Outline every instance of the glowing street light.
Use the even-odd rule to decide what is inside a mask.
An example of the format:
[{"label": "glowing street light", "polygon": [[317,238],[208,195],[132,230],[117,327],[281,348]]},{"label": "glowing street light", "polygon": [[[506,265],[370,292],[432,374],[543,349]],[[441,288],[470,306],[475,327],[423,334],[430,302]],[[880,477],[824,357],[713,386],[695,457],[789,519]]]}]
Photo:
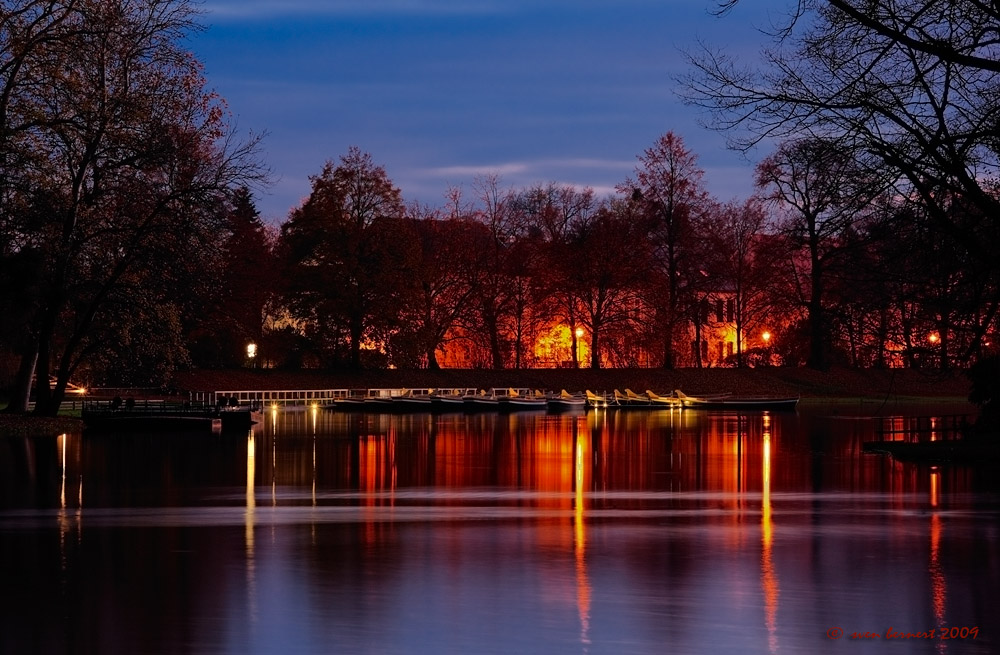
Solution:
[{"label": "glowing street light", "polygon": [[246,352],[250,368],[254,367],[255,363],[255,359],[257,352],[257,345],[253,342],[249,342],[246,347]]},{"label": "glowing street light", "polygon": [[572,351],[573,359],[573,368],[579,368],[578,345],[579,340],[581,339],[584,333],[584,329],[577,327],[574,333],[575,338],[574,338],[572,343],[573,353]]},{"label": "glowing street light", "polygon": [[933,344],[937,344],[940,340],[940,338],[939,334],[935,332],[936,333],[931,333],[928,337],[928,341]]},{"label": "glowing street light", "polygon": [[761,337],[764,342],[765,346],[769,345],[772,336],[770,332],[768,331],[764,331],[761,335]]}]

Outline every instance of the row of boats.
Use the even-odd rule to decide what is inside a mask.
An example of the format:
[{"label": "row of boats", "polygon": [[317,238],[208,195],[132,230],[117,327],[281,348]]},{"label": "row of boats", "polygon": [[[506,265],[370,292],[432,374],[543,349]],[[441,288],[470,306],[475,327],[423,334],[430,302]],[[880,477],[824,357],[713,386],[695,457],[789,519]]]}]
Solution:
[{"label": "row of boats", "polygon": [[438,410],[442,411],[469,410],[521,411],[534,409],[560,411],[589,408],[610,409],[739,409],[784,410],[794,409],[799,401],[799,397],[751,396],[736,396],[726,393],[690,396],[678,390],[666,395],[661,395],[647,389],[642,395],[629,389],[598,394],[588,390],[582,393],[569,393],[564,389],[557,393],[537,390],[508,388],[484,390],[438,390],[434,389],[420,390],[405,389],[397,393],[383,394],[374,390],[337,399],[326,408],[338,410],[403,411]]}]

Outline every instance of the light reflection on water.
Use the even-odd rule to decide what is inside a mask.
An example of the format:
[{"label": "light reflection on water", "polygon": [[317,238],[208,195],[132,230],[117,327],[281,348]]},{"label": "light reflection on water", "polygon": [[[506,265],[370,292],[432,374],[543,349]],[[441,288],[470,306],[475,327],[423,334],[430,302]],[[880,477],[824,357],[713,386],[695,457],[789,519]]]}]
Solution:
[{"label": "light reflection on water", "polygon": [[[996,652],[1000,519],[995,470],[904,464],[860,453],[867,423],[800,414],[602,413],[557,415],[375,415],[278,411],[246,435],[89,435],[4,443],[0,514],[0,575],[6,587],[0,610],[0,652],[203,652],[207,653],[438,652],[714,653],[840,652],[865,646],[849,642],[851,632],[917,632],[954,626],[980,628],[976,641],[908,640],[904,652]],[[835,627],[848,634],[835,641],[827,633]]]}]

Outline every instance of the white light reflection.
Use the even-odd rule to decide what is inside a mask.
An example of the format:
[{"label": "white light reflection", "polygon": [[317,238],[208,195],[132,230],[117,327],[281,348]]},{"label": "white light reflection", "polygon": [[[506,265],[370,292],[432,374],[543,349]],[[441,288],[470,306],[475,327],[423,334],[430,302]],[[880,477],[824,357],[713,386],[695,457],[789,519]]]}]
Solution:
[{"label": "white light reflection", "polygon": [[82,540],[81,524],[82,502],[82,474],[79,478],[79,487],[77,496],[78,504],[73,517],[68,514],[68,508],[66,492],[66,483],[68,475],[68,453],[70,436],[66,432],[57,437],[57,448],[60,454],[61,481],[60,486],[60,505],[57,516],[59,535],[60,564],[64,573],[69,570],[69,555],[66,546],[71,534],[75,529],[78,543]]}]

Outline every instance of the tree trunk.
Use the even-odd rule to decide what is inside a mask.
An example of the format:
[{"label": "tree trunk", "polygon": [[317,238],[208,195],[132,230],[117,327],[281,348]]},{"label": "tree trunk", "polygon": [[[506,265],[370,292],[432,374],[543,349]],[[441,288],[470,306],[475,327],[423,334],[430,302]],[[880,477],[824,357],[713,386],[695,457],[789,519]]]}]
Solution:
[{"label": "tree trunk", "polygon": [[362,323],[361,318],[356,316],[351,318],[350,325],[351,348],[350,349],[350,366],[353,371],[360,371],[362,368],[360,353],[361,349]]},{"label": "tree trunk", "polygon": [[427,368],[430,370],[440,370],[440,365],[437,360],[436,355],[436,348],[432,346],[429,346],[426,353],[427,361]]},{"label": "tree trunk", "polygon": [[814,223],[810,223],[810,229],[813,234],[810,240],[811,269],[810,273],[811,285],[811,293],[808,306],[809,314],[810,347],[807,365],[811,368],[822,371],[828,368],[826,353],[826,330],[825,319],[822,301],[823,293],[822,266],[819,257],[819,243],[815,233]]},{"label": "tree trunk", "polygon": [[825,345],[825,319],[823,309],[821,303],[810,301],[809,308],[810,350],[807,364],[811,368],[822,371],[828,369],[828,364],[826,360]]},{"label": "tree trunk", "polygon": [[703,369],[702,352],[701,344],[702,340],[702,326],[698,316],[696,318],[694,323],[695,329],[695,353],[696,369]]},{"label": "tree trunk", "polygon": [[590,368],[593,370],[597,370],[601,368],[601,366],[599,332],[598,326],[595,321],[591,334],[591,361]]},{"label": "tree trunk", "polygon": [[574,322],[571,319],[570,324],[571,345],[572,361],[572,365],[574,369],[579,369],[578,346],[578,339],[576,335],[576,330]]},{"label": "tree trunk", "polygon": [[32,381],[36,368],[38,357],[37,343],[32,343],[31,352],[23,353],[13,388],[13,394],[5,411],[9,413],[27,414],[30,398]]}]

